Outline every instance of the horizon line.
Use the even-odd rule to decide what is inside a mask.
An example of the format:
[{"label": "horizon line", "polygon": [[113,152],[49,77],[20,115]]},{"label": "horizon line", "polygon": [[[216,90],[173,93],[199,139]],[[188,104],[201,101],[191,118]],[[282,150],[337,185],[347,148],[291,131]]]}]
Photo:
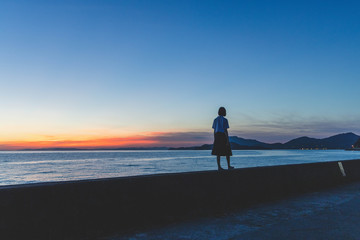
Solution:
[{"label": "horizon line", "polygon": [[[57,140],[45,141],[18,141],[0,142],[0,151],[45,151],[51,149],[56,149],[60,150],[64,149],[85,150],[131,150],[140,149],[138,150],[164,149],[201,146],[207,144],[211,144],[212,140],[208,135],[210,133],[198,132],[183,132],[181,133],[160,133],[144,136],[136,136],[124,138],[100,138],[85,140],[63,140],[55,141]],[[306,137],[316,139],[324,139],[339,135],[348,134],[353,134],[360,137],[360,136],[352,132],[346,132],[333,135],[323,138],[317,138],[305,136],[297,137],[289,140],[283,143],[278,142],[270,143],[259,141],[260,142],[268,144],[284,144],[288,142],[299,138]],[[228,137],[235,137],[242,138],[246,140],[258,140],[251,138],[245,138],[234,135]]]}]

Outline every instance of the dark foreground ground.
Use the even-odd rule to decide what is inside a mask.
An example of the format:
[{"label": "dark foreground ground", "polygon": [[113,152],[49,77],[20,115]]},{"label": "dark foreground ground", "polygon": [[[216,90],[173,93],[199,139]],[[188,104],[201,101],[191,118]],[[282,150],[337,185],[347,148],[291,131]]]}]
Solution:
[{"label": "dark foreground ground", "polygon": [[360,183],[358,182],[324,191],[315,192],[270,203],[263,204],[243,210],[220,216],[189,221],[169,226],[136,233],[127,235],[115,235],[104,238],[101,240],[114,240],[177,239],[185,240],[189,239],[224,240],[234,240],[243,239],[247,240],[256,239],[308,239],[360,240]]}]

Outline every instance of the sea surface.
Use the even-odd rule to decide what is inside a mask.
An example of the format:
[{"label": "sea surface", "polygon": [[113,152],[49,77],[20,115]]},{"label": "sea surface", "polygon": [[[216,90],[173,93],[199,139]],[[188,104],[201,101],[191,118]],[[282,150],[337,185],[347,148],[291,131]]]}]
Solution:
[{"label": "sea surface", "polygon": [[[185,172],[209,170],[217,170],[216,159],[209,150],[162,150],[158,151],[150,150],[148,151],[0,151],[0,185],[9,185],[33,183],[105,178],[114,177],[166,173]],[[328,150],[234,150],[231,159],[231,164],[237,168],[306,163],[360,159],[360,151]],[[223,156],[221,162],[223,167],[226,167],[226,161]]]}]

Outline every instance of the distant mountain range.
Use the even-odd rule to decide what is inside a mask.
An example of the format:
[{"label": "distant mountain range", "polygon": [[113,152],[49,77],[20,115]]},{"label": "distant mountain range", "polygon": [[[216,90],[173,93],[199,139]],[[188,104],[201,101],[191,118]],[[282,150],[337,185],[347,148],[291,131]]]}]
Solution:
[{"label": "distant mountain range", "polygon": [[[351,133],[344,133],[332,136],[327,138],[319,139],[307,137],[302,137],[294,139],[283,144],[281,143],[276,143],[270,144],[251,139],[247,139],[235,136],[230,136],[229,138],[232,150],[255,150],[278,149],[349,149],[353,146],[360,148],[360,136],[350,132]],[[115,148],[94,148],[90,149],[72,148],[51,148],[29,149],[22,149],[22,151],[71,151],[94,150],[169,150],[211,150],[213,145],[211,144],[205,144],[200,146],[184,147],[175,148],[161,147],[137,147]]]},{"label": "distant mountain range", "polygon": [[[276,149],[347,149],[352,147],[360,138],[360,136],[353,133],[344,133],[336,135],[327,138],[319,139],[307,137],[306,136],[297,138],[289,141],[283,144],[279,143],[270,144],[251,139],[245,139],[240,137],[234,136],[230,136],[229,139],[231,146],[233,150],[253,150]],[[205,144],[201,146],[188,147],[174,148],[170,148],[170,150],[208,150],[212,149],[212,144]]]}]

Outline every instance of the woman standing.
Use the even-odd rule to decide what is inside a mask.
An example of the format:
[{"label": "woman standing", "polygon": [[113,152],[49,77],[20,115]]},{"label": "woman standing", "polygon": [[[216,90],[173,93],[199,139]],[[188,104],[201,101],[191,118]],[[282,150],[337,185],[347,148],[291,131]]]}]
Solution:
[{"label": "woman standing", "polygon": [[227,129],[229,128],[228,120],[225,118],[226,114],[226,110],[224,107],[220,107],[218,111],[218,117],[214,119],[213,125],[212,127],[214,130],[214,142],[212,151],[212,155],[216,155],[217,156],[217,160],[218,170],[223,170],[223,169],[220,164],[220,157],[222,156],[226,156],[227,163],[228,167],[228,169],[232,169],[235,167],[230,166],[230,156],[232,156],[232,153],[229,141],[228,133]]}]

